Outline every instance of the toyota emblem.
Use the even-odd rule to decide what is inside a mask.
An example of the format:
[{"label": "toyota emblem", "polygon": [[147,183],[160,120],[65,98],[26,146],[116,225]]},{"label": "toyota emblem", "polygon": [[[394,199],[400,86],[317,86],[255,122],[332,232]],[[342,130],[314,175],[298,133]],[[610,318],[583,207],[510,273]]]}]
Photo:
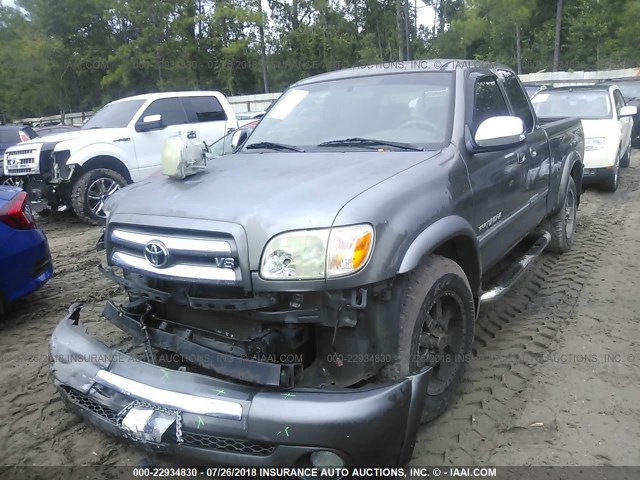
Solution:
[{"label": "toyota emblem", "polygon": [[145,257],[149,264],[155,267],[160,268],[167,266],[169,261],[169,254],[168,250],[165,245],[161,242],[156,240],[152,240],[145,245],[144,251]]}]

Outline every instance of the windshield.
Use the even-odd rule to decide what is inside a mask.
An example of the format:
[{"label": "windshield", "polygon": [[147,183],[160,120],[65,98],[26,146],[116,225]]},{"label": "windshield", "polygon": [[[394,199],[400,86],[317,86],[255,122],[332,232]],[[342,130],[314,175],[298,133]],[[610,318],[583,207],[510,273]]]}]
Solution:
[{"label": "windshield", "polygon": [[533,106],[536,113],[539,118],[556,118],[577,117],[581,119],[599,119],[612,118],[612,109],[608,90],[585,90],[581,89],[571,90],[555,90],[547,89],[535,95],[532,99]]},{"label": "windshield", "polygon": [[524,85],[525,90],[529,96],[530,97],[541,89],[541,87],[537,85]]},{"label": "windshield", "polygon": [[628,81],[622,82],[617,83],[617,84],[626,100],[633,100],[640,99],[640,81]]},{"label": "windshield", "polygon": [[[257,126],[245,148],[251,144],[274,143],[296,147],[309,151],[323,143],[338,140],[356,138],[409,144],[421,147],[441,147],[448,142],[451,120],[453,89],[453,74],[449,72],[378,75],[314,83],[288,90],[265,115]],[[349,148],[364,148],[352,144]]]},{"label": "windshield", "polygon": [[82,128],[84,130],[95,128],[125,128],[130,122],[135,114],[140,108],[144,104],[145,100],[129,100],[108,104],[97,112]]}]

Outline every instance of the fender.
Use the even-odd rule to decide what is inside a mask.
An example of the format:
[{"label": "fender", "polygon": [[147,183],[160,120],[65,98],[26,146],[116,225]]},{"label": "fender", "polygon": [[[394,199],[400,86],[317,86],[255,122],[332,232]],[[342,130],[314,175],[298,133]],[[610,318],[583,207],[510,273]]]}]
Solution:
[{"label": "fender", "polygon": [[562,207],[568,186],[569,177],[573,168],[576,163],[579,164],[579,181],[576,185],[577,194],[580,195],[582,182],[583,167],[582,160],[577,152],[574,150],[569,153],[562,163],[563,164],[560,181],[558,197],[549,205],[551,213],[555,213]]},{"label": "fender", "polygon": [[[408,272],[417,267],[425,256],[433,251],[445,242],[456,237],[463,237],[472,243],[473,252],[467,251],[470,255],[465,255],[468,259],[473,258],[473,260],[465,263],[469,264],[461,267],[467,272],[472,289],[475,293],[479,289],[482,272],[478,241],[473,228],[469,222],[463,218],[459,216],[452,215],[438,220],[422,231],[413,241],[409,246],[396,273],[400,274]],[[468,267],[472,269],[475,274],[469,275]]]},{"label": "fender", "polygon": [[[100,142],[98,143],[92,143],[75,151],[71,149],[71,155],[67,162],[67,166],[81,166],[89,160],[99,156],[110,156],[120,160],[130,171],[136,166],[130,165],[123,159],[128,157],[122,149],[108,142]],[[64,148],[59,149],[64,151]]]}]

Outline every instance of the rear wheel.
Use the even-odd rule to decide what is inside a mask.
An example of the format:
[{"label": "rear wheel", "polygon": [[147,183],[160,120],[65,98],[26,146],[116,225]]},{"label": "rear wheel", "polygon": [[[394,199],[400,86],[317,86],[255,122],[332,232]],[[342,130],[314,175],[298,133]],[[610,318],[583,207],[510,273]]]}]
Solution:
[{"label": "rear wheel", "polygon": [[571,248],[575,231],[578,201],[577,193],[575,183],[571,176],[569,179],[562,208],[547,220],[545,227],[551,235],[551,241],[548,247],[548,250],[555,253],[563,253],[569,251]]},{"label": "rear wheel", "polygon": [[467,279],[462,269],[453,261],[443,257],[432,255],[425,260],[420,267],[408,275],[400,311],[399,324],[398,355],[395,362],[385,367],[383,377],[394,379],[402,378],[427,366],[434,370],[428,385],[422,417],[423,422],[430,421],[443,413],[451,402],[462,379],[466,362],[470,356],[473,342],[475,321],[473,296]]},{"label": "rear wheel", "polygon": [[71,201],[74,212],[85,222],[93,224],[104,224],[106,220],[106,214],[104,211],[104,202],[112,195],[121,188],[127,185],[127,182],[121,174],[109,169],[95,169],[82,174],[74,184],[72,190],[72,196]]}]

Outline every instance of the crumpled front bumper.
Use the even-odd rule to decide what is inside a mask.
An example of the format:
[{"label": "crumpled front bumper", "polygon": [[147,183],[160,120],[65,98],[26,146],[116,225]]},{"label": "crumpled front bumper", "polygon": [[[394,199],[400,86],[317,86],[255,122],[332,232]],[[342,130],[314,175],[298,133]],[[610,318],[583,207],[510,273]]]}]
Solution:
[{"label": "crumpled front bumper", "polygon": [[[144,447],[164,452],[194,463],[226,465],[265,466],[276,465],[309,466],[311,453],[320,450],[336,452],[347,465],[395,465],[407,463],[411,456],[431,370],[427,369],[392,384],[349,389],[272,389],[228,382],[210,376],[167,369],[134,359],[105,345],[89,335],[79,323],[79,307],[72,306],[69,313],[56,328],[51,339],[52,373],[60,394],[70,407],[103,430],[127,438]],[[155,437],[132,432],[123,422],[133,407],[157,411],[176,419],[173,425]],[[145,431],[153,431],[153,425],[145,425]]]}]

